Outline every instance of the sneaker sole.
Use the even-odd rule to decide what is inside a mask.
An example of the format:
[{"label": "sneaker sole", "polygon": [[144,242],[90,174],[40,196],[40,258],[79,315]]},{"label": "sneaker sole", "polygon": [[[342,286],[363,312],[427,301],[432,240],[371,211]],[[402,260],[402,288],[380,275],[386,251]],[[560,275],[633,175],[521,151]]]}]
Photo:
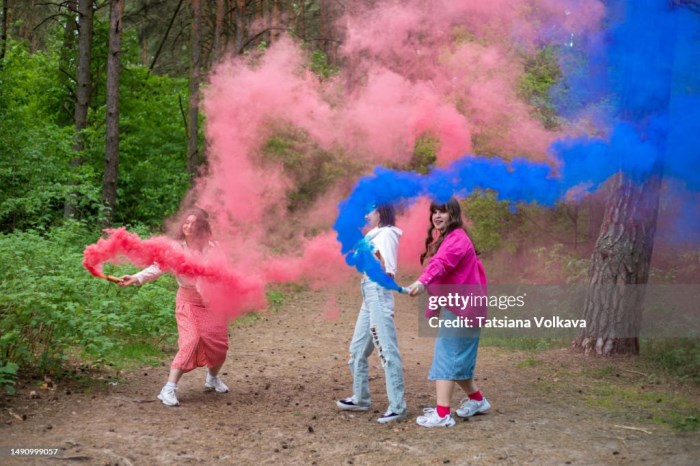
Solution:
[{"label": "sneaker sole", "polygon": [[368,407],[358,406],[350,406],[340,403],[340,401],[336,401],[336,405],[339,409],[347,411],[367,411],[371,408]]},{"label": "sneaker sole", "polygon": [[166,400],[159,395],[157,397],[164,405],[173,407],[175,406],[179,406],[179,402],[177,402],[174,404],[172,404],[168,402],[166,402]]},{"label": "sneaker sole", "polygon": [[481,409],[472,414],[467,415],[463,415],[458,411],[455,412],[457,416],[461,417],[462,418],[466,418],[471,417],[475,415],[484,414],[491,408],[490,404],[487,408]]},{"label": "sneaker sole", "polygon": [[215,391],[218,393],[228,393],[229,391],[230,390],[222,391],[221,391],[213,387],[205,385],[204,387],[204,391],[207,392]]},{"label": "sneaker sole", "polygon": [[421,426],[422,427],[432,428],[435,427],[452,427],[456,425],[456,420],[455,422],[453,418],[450,423],[443,424],[439,425],[426,425],[422,424],[417,421],[416,420],[417,425]]},{"label": "sneaker sole", "polygon": [[397,416],[390,418],[386,419],[382,419],[382,418],[377,419],[377,422],[383,424],[406,419],[407,415],[405,414],[403,415]]}]

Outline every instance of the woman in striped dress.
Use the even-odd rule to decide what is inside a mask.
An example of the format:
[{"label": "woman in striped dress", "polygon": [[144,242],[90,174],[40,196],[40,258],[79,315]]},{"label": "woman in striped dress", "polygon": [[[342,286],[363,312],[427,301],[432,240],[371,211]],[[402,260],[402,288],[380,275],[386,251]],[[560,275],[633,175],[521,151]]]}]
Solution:
[{"label": "woman in striped dress", "polygon": [[[218,375],[225,360],[228,347],[227,321],[225,316],[220,316],[210,312],[204,304],[198,288],[197,280],[178,276],[177,280],[179,287],[176,297],[176,309],[175,313],[178,330],[178,351],[171,365],[168,380],[157,397],[167,406],[178,406],[179,402],[176,396],[177,384],[184,373],[188,372],[198,367],[208,367],[208,373],[204,385],[206,390],[224,393],[228,392],[228,388],[221,380]],[[183,223],[176,235],[179,246],[196,254],[204,254],[214,246],[211,240],[211,230],[206,213],[203,209],[194,208],[186,212]],[[138,285],[154,280],[164,273],[156,263],[133,275],[120,276],[120,286]]]}]

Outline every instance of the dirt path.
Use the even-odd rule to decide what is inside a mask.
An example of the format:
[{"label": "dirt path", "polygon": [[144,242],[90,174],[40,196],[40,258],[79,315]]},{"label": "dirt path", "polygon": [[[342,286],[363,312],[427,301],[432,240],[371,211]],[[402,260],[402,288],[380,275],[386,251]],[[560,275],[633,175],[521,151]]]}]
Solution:
[{"label": "dirt path", "polygon": [[[528,353],[482,346],[477,367],[480,385],[494,407],[488,415],[477,416],[450,429],[427,429],[415,426],[415,417],[433,403],[433,386],[426,378],[432,354],[432,339],[417,336],[417,317],[414,304],[405,297],[397,298],[399,338],[404,359],[409,420],[382,426],[374,421],[387,405],[382,372],[375,356],[371,360],[373,407],[367,414],[338,412],[333,401],[350,394],[351,378],[346,365],[347,348],[360,302],[360,292],[354,288],[337,294],[342,316],[332,321],[322,317],[326,295],[307,291],[290,298],[278,312],[269,314],[252,326],[232,329],[231,346],[223,377],[232,390],[229,394],[203,393],[204,369],[185,375],[177,392],[182,406],[170,409],[154,399],[167,375],[167,360],[158,368],[147,367],[127,373],[117,384],[87,393],[68,392],[62,387],[37,399],[29,398],[29,386],[1,409],[0,447],[59,447],[65,449],[62,457],[37,459],[0,457],[0,464],[267,464],[695,464],[700,456],[700,438],[697,433],[678,433],[667,425],[652,421],[644,408],[604,407],[590,402],[590,392],[597,381],[590,376],[592,367],[606,368],[611,363],[558,350],[537,354],[536,360]],[[625,386],[639,387],[639,374],[622,369],[616,378]],[[27,417],[23,422],[9,416],[8,412]]]}]

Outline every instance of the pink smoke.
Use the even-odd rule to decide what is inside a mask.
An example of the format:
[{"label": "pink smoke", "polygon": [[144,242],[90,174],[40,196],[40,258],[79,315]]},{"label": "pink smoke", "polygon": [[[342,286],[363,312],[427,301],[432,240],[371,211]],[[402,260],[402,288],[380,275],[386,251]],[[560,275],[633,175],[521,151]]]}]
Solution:
[{"label": "pink smoke", "polygon": [[[305,281],[315,288],[350,280],[353,272],[345,264],[330,228],[335,218],[337,202],[346,195],[354,179],[369,172],[377,163],[401,169],[410,162],[417,139],[427,134],[438,140],[437,164],[443,166],[473,151],[546,160],[546,147],[561,134],[547,130],[532,115],[532,108],[518,97],[518,83],[523,74],[525,58],[548,41],[563,41],[599,26],[605,10],[600,0],[433,0],[380,1],[342,20],[345,33],[342,54],[345,67],[339,76],[323,81],[307,69],[308,57],[301,47],[288,37],[274,42],[265,53],[225,58],[211,72],[202,105],[206,117],[207,167],[188,199],[210,212],[214,233],[233,269],[210,268],[202,263],[198,273],[211,274],[219,269],[254,304],[262,305],[264,286],[270,282]],[[313,142],[300,151],[326,150],[350,160],[356,171],[343,175],[306,209],[292,212],[287,209],[289,194],[297,187],[281,162],[265,157],[266,144],[280,127],[294,128]],[[414,204],[398,221],[404,231],[399,254],[401,271],[417,272],[428,225],[427,200]],[[135,253],[141,243],[134,241],[117,246],[124,233],[112,233],[100,251],[86,251],[87,268],[122,254],[142,265],[169,257],[162,243],[154,242]],[[171,271],[181,273],[176,263],[170,263]],[[291,150],[287,157],[300,156]]]},{"label": "pink smoke", "polygon": [[248,311],[265,307],[264,280],[258,277],[241,273],[230,265],[222,254],[201,255],[185,249],[167,237],[154,237],[144,241],[137,235],[120,228],[106,231],[108,237],[99,239],[98,242],[85,248],[83,266],[94,275],[100,277],[102,264],[106,262],[114,262],[123,256],[137,266],[145,266],[157,263],[162,270],[181,276],[200,279],[199,283],[205,291],[203,296],[211,308],[234,318]]},{"label": "pink smoke", "polygon": [[[561,134],[546,130],[517,94],[525,57],[548,40],[563,40],[599,25],[605,9],[599,0],[496,0],[485,4],[481,0],[409,0],[401,2],[381,2],[343,20],[346,31],[342,52],[347,67],[340,76],[323,82],[307,70],[305,53],[290,38],[277,41],[261,56],[228,58],[213,69],[203,102],[209,157],[208,174],[199,180],[196,197],[199,205],[216,213],[218,233],[232,240],[227,242],[228,253],[247,268],[275,281],[302,280],[318,285],[317,276],[348,278],[333,271],[346,268],[327,231],[335,218],[333,205],[344,193],[332,187],[312,205],[314,209],[291,216],[285,209],[288,193],[296,187],[280,165],[263,158],[263,146],[281,123],[305,132],[318,148],[343,152],[363,168],[354,177],[365,173],[377,164],[401,167],[409,162],[416,140],[427,133],[439,141],[437,163],[442,166],[474,150],[546,160],[548,144]],[[400,253],[413,265],[422,250],[427,223],[418,203],[401,221],[406,225]],[[293,251],[279,256],[280,244],[271,244],[270,232],[289,227],[283,249]],[[310,233],[318,238],[297,241]]]}]

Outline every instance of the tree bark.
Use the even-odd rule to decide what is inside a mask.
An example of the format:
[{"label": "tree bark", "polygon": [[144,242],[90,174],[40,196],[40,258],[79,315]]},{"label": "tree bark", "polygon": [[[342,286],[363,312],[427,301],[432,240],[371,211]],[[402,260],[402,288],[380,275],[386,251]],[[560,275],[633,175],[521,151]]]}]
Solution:
[{"label": "tree bark", "polygon": [[213,63],[219,60],[223,53],[225,40],[224,33],[225,0],[216,0],[216,9],[215,22],[213,46]]},{"label": "tree bark", "polygon": [[191,46],[191,73],[190,80],[188,140],[188,147],[187,168],[192,180],[196,176],[199,164],[198,133],[199,95],[201,56],[201,15],[200,0],[193,0],[192,3],[193,12]]},{"label": "tree bark", "polygon": [[[664,116],[669,110],[671,101],[678,29],[674,27],[669,34],[658,34],[658,21],[674,21],[676,17],[662,18],[655,2],[640,2],[639,8],[626,11],[627,34],[638,33],[638,48],[631,53],[644,53],[649,61],[629,60],[617,64],[619,76],[622,81],[619,91],[619,119],[633,126],[640,139],[653,145],[657,162],[647,174],[642,174],[643,181],[631,179],[621,172],[613,180],[600,232],[592,257],[589,275],[590,279],[584,306],[584,317],[588,326],[573,343],[573,348],[601,355],[626,354],[638,354],[643,304],[648,280],[658,213],[663,167],[663,158],[666,154],[668,133],[649,124],[655,117]],[[642,104],[637,96],[644,94],[646,84],[640,84],[639,77],[641,71],[648,71],[659,84]]]},{"label": "tree bark", "polygon": [[0,25],[0,69],[2,69],[4,64],[4,59],[6,52],[7,37],[8,17],[8,4],[9,0],[2,0],[2,19]]},{"label": "tree bark", "polygon": [[109,48],[107,60],[106,122],[105,165],[103,179],[103,201],[107,209],[105,220],[106,226],[112,226],[116,204],[116,196],[118,176],[119,150],[119,93],[122,22],[124,7],[126,0],[110,0],[110,15]]},{"label": "tree bark", "polygon": [[179,12],[183,2],[183,0],[180,0],[170,20],[165,33],[160,43],[152,61],[149,67],[149,73],[152,71],[160,55],[164,45],[173,26],[175,20]]},{"label": "tree bark", "polygon": [[[87,127],[87,122],[91,85],[91,61],[93,26],[93,0],[78,0],[78,16],[79,45],[76,84],[76,102],[74,115],[75,129],[75,134],[73,148],[76,154],[69,164],[73,167],[78,167],[84,163],[82,152],[84,148],[83,130]],[[77,212],[77,194],[74,190],[67,198],[64,208],[64,217],[74,217]]]},{"label": "tree bark", "polygon": [[66,21],[61,49],[59,53],[59,79],[64,89],[68,90],[62,106],[66,111],[63,117],[64,123],[66,125],[73,121],[75,115],[73,85],[71,77],[75,75],[71,62],[75,52],[75,32],[77,28],[77,24],[75,18],[77,11],[77,4],[76,0],[67,0],[66,5],[67,12],[65,15]]},{"label": "tree bark", "polygon": [[280,29],[281,25],[280,16],[280,7],[279,0],[273,0],[272,13],[272,23],[271,38],[271,42],[275,42],[279,39],[280,35]]},{"label": "tree bark", "polygon": [[644,299],[644,286],[648,279],[658,212],[661,183],[661,174],[656,174],[639,185],[619,172],[614,180],[599,237],[596,244],[589,273],[590,278],[584,308],[584,317],[588,326],[573,343],[573,348],[598,355],[639,354],[638,338],[642,317],[641,312]]},{"label": "tree bark", "polygon": [[245,0],[237,0],[236,7],[236,49],[237,53],[241,53],[243,47],[245,35],[245,26],[244,22],[245,8]]},{"label": "tree bark", "polygon": [[306,13],[305,8],[306,0],[300,0],[299,5],[299,13],[297,18],[296,31],[297,36],[303,40],[307,39],[306,38],[306,16],[305,18]]}]

